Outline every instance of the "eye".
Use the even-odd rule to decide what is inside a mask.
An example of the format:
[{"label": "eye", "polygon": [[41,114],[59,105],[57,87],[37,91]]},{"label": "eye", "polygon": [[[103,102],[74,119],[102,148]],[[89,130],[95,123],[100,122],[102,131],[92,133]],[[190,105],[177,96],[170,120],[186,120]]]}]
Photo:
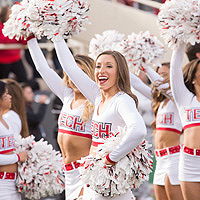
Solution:
[{"label": "eye", "polygon": [[106,66],[109,68],[113,68],[113,66],[111,65]]},{"label": "eye", "polygon": [[96,68],[101,68],[101,66],[100,65],[96,65]]}]

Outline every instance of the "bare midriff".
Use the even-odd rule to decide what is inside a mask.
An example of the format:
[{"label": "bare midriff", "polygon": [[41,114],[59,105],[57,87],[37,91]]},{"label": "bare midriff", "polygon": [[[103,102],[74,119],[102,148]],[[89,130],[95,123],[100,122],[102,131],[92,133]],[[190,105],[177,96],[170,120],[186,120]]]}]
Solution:
[{"label": "bare midriff", "polygon": [[92,139],[85,137],[84,137],[73,135],[62,133],[58,133],[58,135],[57,140],[61,150],[63,158],[64,164],[67,164],[74,161],[82,159],[80,158],[85,156],[89,155],[91,143],[92,143]]},{"label": "bare midriff", "polygon": [[195,127],[191,127],[184,130],[184,139],[183,144],[188,147],[194,149],[200,149],[200,126],[193,126]]},{"label": "bare midriff", "polygon": [[180,144],[180,140],[181,134],[179,134],[175,132],[167,130],[156,130],[155,139],[155,148],[158,149],[162,149],[167,147],[176,146]]}]

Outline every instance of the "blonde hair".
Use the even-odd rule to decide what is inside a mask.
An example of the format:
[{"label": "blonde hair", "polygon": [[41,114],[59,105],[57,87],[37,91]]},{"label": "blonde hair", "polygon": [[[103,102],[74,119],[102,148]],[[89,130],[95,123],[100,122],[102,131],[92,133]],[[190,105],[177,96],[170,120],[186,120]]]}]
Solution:
[{"label": "blonde hair", "polygon": [[136,104],[136,107],[138,107],[138,100],[136,96],[131,92],[131,88],[129,75],[129,71],[127,63],[125,57],[120,53],[116,51],[104,51],[97,56],[96,60],[102,55],[112,55],[115,60],[117,64],[117,83],[117,87],[119,91],[122,91],[126,93],[131,97],[133,98]]},{"label": "blonde hair", "polygon": [[25,138],[25,137],[29,136],[29,131],[27,121],[27,119],[25,107],[25,101],[22,89],[20,85],[15,80],[11,79],[3,79],[2,82],[3,80],[6,84],[7,90],[8,88],[8,92],[12,97],[12,103],[11,110],[15,111],[19,116],[21,120],[22,126],[21,133],[20,131],[21,136]]},{"label": "blonde hair", "polygon": [[[82,66],[85,73],[93,80],[94,80],[94,74],[95,64],[93,59],[87,56],[83,55],[77,55],[73,58],[75,58],[76,63]],[[90,101],[86,100],[86,103],[85,101],[83,109],[82,111],[81,118],[83,122],[87,122],[92,114],[94,110],[94,106],[93,105]],[[63,71],[64,76],[63,79],[64,84],[66,84],[70,89],[69,78],[65,72]]]}]

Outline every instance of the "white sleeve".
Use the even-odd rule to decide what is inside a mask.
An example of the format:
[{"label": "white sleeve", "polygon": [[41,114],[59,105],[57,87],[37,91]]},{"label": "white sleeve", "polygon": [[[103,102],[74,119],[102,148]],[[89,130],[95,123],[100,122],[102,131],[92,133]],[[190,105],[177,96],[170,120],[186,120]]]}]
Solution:
[{"label": "white sleeve", "polygon": [[35,37],[27,42],[30,53],[37,70],[45,81],[54,94],[60,98],[63,101],[68,92],[71,93],[72,91],[71,89],[64,85],[62,80],[59,76],[54,70],[50,68],[41,50]]},{"label": "white sleeve", "polygon": [[126,155],[139,145],[143,140],[146,134],[146,128],[143,119],[137,110],[136,107],[134,100],[130,99],[131,98],[127,98],[125,99],[119,103],[118,107],[118,111],[120,115],[126,124],[127,128],[127,132],[125,136],[123,137],[122,141],[108,156],[110,160],[116,162]]},{"label": "white sleeve", "polygon": [[134,74],[133,73],[129,73],[131,86],[136,90],[142,94],[150,100],[152,100],[152,95],[151,88],[144,83],[141,79]]},{"label": "white sleeve", "polygon": [[8,165],[13,164],[18,162],[18,158],[17,154],[4,155],[0,154],[0,165]]},{"label": "white sleeve", "polygon": [[97,97],[100,93],[100,91],[98,87],[94,81],[87,76],[87,74],[82,71],[77,65],[67,45],[64,40],[63,38],[62,40],[61,40],[57,42],[55,41],[54,43],[58,58],[60,62],[63,69],[76,86],[87,99],[93,104],[95,103],[96,96]]},{"label": "white sleeve", "polygon": [[179,105],[183,103],[187,101],[186,97],[192,95],[185,85],[181,66],[185,50],[185,45],[184,43],[180,45],[178,49],[174,50],[173,51],[171,59],[170,76],[170,81],[172,93],[174,99],[178,106]]},{"label": "white sleeve", "polygon": [[146,73],[148,77],[152,83],[155,81],[159,80],[162,81],[163,79],[152,67],[148,66],[144,69],[146,69]]}]

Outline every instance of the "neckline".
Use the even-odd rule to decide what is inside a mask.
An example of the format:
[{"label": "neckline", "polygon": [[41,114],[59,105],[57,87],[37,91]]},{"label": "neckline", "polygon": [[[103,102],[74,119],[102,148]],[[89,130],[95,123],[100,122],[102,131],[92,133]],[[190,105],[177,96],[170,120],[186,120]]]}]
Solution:
[{"label": "neckline", "polygon": [[86,99],[84,103],[82,104],[76,108],[72,109],[72,103],[74,99],[74,97],[73,97],[70,99],[69,108],[71,111],[77,110],[84,106],[85,102],[86,103],[87,99]]},{"label": "neckline", "polygon": [[116,97],[123,93],[124,92],[120,91],[118,92],[113,96],[112,96],[106,105],[105,105],[101,111],[101,113],[99,113],[99,108],[100,104],[102,101],[102,96],[101,99],[98,104],[97,107],[96,113],[98,117],[99,116],[105,112],[106,109],[107,111],[107,108],[113,101]]}]

